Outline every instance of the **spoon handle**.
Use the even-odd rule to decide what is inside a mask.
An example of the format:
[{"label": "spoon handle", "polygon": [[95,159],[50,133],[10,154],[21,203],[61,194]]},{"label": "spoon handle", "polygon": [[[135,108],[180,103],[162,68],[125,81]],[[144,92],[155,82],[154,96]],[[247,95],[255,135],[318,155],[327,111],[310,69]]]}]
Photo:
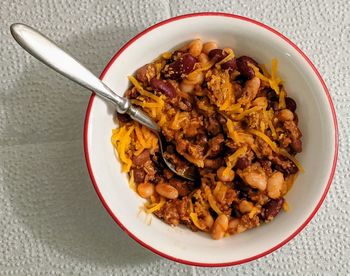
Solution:
[{"label": "spoon handle", "polygon": [[52,41],[36,30],[24,24],[16,23],[10,26],[11,33],[14,38],[27,52],[48,66],[64,76],[86,88],[93,91],[98,95],[110,101],[115,104],[118,113],[127,113],[135,120],[156,132],[160,131],[158,125],[148,116],[130,103],[129,99],[119,96],[114,92],[83,65],[63,50]]}]

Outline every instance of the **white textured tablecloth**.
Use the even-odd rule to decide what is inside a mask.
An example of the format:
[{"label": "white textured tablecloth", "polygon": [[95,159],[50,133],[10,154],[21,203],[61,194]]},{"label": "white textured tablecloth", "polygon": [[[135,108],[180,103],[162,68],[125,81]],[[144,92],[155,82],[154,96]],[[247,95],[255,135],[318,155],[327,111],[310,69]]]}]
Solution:
[{"label": "white textured tablecloth", "polygon": [[[0,219],[0,275],[183,275],[263,275],[350,275],[350,103],[350,5],[348,0],[288,1],[279,0],[271,1],[206,1],[202,0],[188,1],[156,0],[152,1],[34,0],[2,0],[0,6]],[[340,148],[337,172],[327,198],[312,222],[294,239],[282,248],[259,260],[239,266],[224,268],[196,268],[175,263],[161,258],[140,246],[119,229],[104,209],[93,188],[88,175],[83,154],[82,133],[85,110],[89,97],[86,91],[41,65],[16,45],[9,33],[10,24],[19,21],[32,25],[47,34],[88,66],[98,75],[111,57],[124,43],[146,27],[171,16],[198,11],[223,11],[251,17],[275,28],[291,39],[309,56],[325,79],[336,107],[340,131]]]}]

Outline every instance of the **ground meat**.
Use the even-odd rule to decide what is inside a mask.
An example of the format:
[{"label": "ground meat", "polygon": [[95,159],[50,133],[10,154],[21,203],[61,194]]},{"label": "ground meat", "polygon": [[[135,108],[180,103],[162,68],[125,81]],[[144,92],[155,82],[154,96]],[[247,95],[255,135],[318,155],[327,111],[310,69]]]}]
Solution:
[{"label": "ground meat", "polygon": [[204,156],[204,147],[202,146],[190,143],[189,143],[187,148],[188,152],[193,158],[198,160],[202,160]]},{"label": "ground meat", "polygon": [[205,159],[204,162],[204,167],[207,168],[218,170],[217,169],[222,166],[223,162],[224,161],[220,158],[216,158],[218,159]]},{"label": "ground meat", "polygon": [[281,134],[279,138],[278,139],[278,140],[280,147],[286,148],[292,143],[292,139],[284,134]]},{"label": "ground meat", "polygon": [[155,164],[150,160],[149,160],[144,163],[143,167],[146,173],[145,180],[145,181],[154,180],[156,173]]},{"label": "ground meat", "polygon": [[137,156],[133,156],[132,163],[133,161],[133,165],[137,166],[141,166],[147,162],[149,159],[150,161],[150,151],[147,149],[142,152],[142,153]]},{"label": "ground meat", "polygon": [[143,168],[134,168],[133,170],[134,180],[136,184],[144,182],[144,181],[146,174],[146,173]]},{"label": "ground meat", "polygon": [[162,133],[168,142],[169,142],[173,141],[175,137],[176,131],[169,128],[163,128],[162,131]]},{"label": "ground meat", "polygon": [[186,111],[190,111],[192,110],[192,106],[191,102],[185,99],[181,99],[183,100],[179,101],[178,105],[181,110]]},{"label": "ground meat", "polygon": [[170,179],[174,176],[174,173],[170,170],[166,168],[166,169],[163,170],[163,174],[165,178],[169,180]]},{"label": "ground meat", "polygon": [[274,165],[275,169],[276,169],[282,172],[287,175],[294,174],[298,172],[298,169],[294,163],[290,160],[285,158],[285,157],[275,154],[269,158],[271,160]]},{"label": "ground meat", "polygon": [[262,168],[266,174],[266,175],[270,176],[272,173],[273,172],[271,166],[272,166],[272,162],[266,159],[259,160],[260,163]]},{"label": "ground meat", "polygon": [[227,190],[225,194],[225,197],[220,201],[218,201],[218,203],[220,210],[224,213],[228,215],[230,215],[232,211],[232,203],[238,201],[238,192],[234,190],[231,188],[227,188]]},{"label": "ground meat", "polygon": [[176,203],[177,199],[175,200],[166,201],[166,202],[162,208],[158,211],[155,212],[155,215],[162,219],[167,223],[174,226],[178,225],[180,222],[180,216],[177,209]]},{"label": "ground meat", "polygon": [[164,154],[164,159],[165,157],[167,161],[174,165],[176,171],[180,173],[185,171],[188,170],[189,166],[189,165],[188,161],[187,161],[178,154],[173,151],[175,150],[169,150],[168,147]]},{"label": "ground meat", "polygon": [[292,139],[292,143],[291,145],[294,151],[297,152],[301,152],[302,150],[302,146],[301,137],[302,135],[299,129],[294,121],[285,121],[284,123],[283,121],[283,126],[290,135],[291,141]]},{"label": "ground meat", "polygon": [[272,152],[273,153],[271,148],[265,141],[258,137],[257,139],[256,137],[256,140],[258,147],[259,150],[262,155],[263,156],[268,157],[272,156]]},{"label": "ground meat", "polygon": [[244,228],[249,229],[256,227],[260,225],[260,221],[258,216],[254,216],[251,218],[250,219],[249,214],[246,214],[242,216],[240,220],[240,223]]},{"label": "ground meat", "polygon": [[260,117],[258,113],[254,112],[250,114],[244,119],[246,120],[244,120],[249,128],[255,129],[259,128],[260,124]]},{"label": "ground meat", "polygon": [[253,78],[247,81],[246,82],[243,88],[242,95],[239,99],[239,102],[243,105],[245,105],[251,101],[255,98],[258,92],[260,85],[260,79],[256,77]]},{"label": "ground meat", "polygon": [[140,95],[135,87],[132,88],[126,91],[125,96],[126,97],[130,99],[135,99]]},{"label": "ground meat", "polygon": [[224,138],[223,134],[220,133],[209,141],[209,150],[210,152],[208,156],[209,158],[213,158],[215,157],[222,151],[225,139]]},{"label": "ground meat", "polygon": [[191,118],[189,123],[188,124],[184,129],[184,133],[186,137],[194,137],[200,133],[201,132],[205,132],[200,128],[204,125],[203,124],[202,118],[197,116],[198,117]]},{"label": "ground meat", "polygon": [[194,188],[194,186],[195,186],[193,182],[180,179],[176,178],[173,178],[169,180],[169,184],[175,188],[176,188],[178,192],[181,197],[188,195]]},{"label": "ground meat", "polygon": [[214,135],[215,135],[219,134],[222,130],[221,124],[219,122],[216,118],[212,117],[209,117],[204,120],[204,124],[205,128],[209,134]]},{"label": "ground meat", "polygon": [[181,198],[183,199],[178,199],[166,201],[166,202],[163,207],[159,210],[155,212],[155,215],[162,219],[167,223],[174,226],[178,225],[181,221],[190,222],[189,218],[188,209],[189,199],[186,197]]}]

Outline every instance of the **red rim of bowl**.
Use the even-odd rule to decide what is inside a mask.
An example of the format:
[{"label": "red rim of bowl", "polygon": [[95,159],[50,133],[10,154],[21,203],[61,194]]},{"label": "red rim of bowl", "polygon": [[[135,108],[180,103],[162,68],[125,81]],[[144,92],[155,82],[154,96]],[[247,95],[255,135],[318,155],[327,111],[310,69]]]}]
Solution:
[{"label": "red rim of bowl", "polygon": [[145,243],[128,230],[118,219],[111,210],[105,201],[99,189],[91,166],[88,148],[88,128],[91,108],[96,94],[92,94],[86,112],[84,127],[84,149],[86,162],[92,183],[103,205],[113,219],[128,235],[141,245],[146,248],[161,256],[174,261],[189,265],[213,267],[228,266],[237,265],[258,259],[271,253],[281,247],[294,238],[297,234],[301,232],[314,216],[322,204],[327,194],[334,176],[338,154],[338,128],[336,115],[334,106],[329,92],[324,81],[316,68],[310,60],[291,40],[272,28],[264,24],[249,18],[237,15],[217,12],[202,12],[182,15],[165,20],[150,27],[140,33],[130,40],[114,55],[105,68],[100,76],[102,80],[110,67],[124,50],[130,46],[133,42],[154,29],[166,24],[179,20],[191,17],[206,16],[217,16],[233,18],[249,22],[257,25],[277,35],[298,51],[300,55],[304,58],[314,71],[322,85],[327,97],[332,113],[335,135],[335,150],[331,173],[325,190],[321,198],[312,213],[302,225],[292,234],[284,240],[270,249],[257,255],[237,261],[221,263],[208,263],[194,262],[177,258],[166,254]]}]

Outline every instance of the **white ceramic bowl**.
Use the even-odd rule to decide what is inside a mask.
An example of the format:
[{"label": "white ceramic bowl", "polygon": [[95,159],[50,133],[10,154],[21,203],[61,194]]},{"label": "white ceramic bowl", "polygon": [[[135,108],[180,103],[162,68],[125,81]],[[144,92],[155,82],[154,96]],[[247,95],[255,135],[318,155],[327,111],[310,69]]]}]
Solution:
[{"label": "white ceramic bowl", "polygon": [[218,41],[220,47],[232,47],[238,55],[249,55],[261,63],[270,64],[272,57],[279,59],[279,72],[284,80],[287,91],[296,101],[300,127],[303,134],[303,152],[297,156],[305,169],[305,173],[301,174],[286,197],[291,211],[279,214],[273,222],[237,235],[217,241],[202,233],[194,232],[182,227],[171,227],[154,217],[150,220],[138,209],[145,202],[129,188],[126,175],[121,172],[121,168],[110,141],[112,129],[117,126],[113,121],[112,108],[99,98],[92,95],[87,111],[84,138],[86,159],[92,182],[105,208],[122,229],[143,246],[164,257],[187,264],[205,266],[222,266],[239,264],[259,258],[277,249],[289,241],[303,229],[315,214],[324,200],[331,183],[336,165],[338,145],[338,137],[336,117],[331,98],[324,82],[314,66],[301,50],[283,35],[261,23],[236,15],[217,13],[201,13],[179,16],[159,23],[147,29],[128,42],[111,60],[101,75],[102,80],[121,96],[129,85],[127,76],[133,74],[137,68],[151,61],[160,54],[175,48],[195,38]]}]

